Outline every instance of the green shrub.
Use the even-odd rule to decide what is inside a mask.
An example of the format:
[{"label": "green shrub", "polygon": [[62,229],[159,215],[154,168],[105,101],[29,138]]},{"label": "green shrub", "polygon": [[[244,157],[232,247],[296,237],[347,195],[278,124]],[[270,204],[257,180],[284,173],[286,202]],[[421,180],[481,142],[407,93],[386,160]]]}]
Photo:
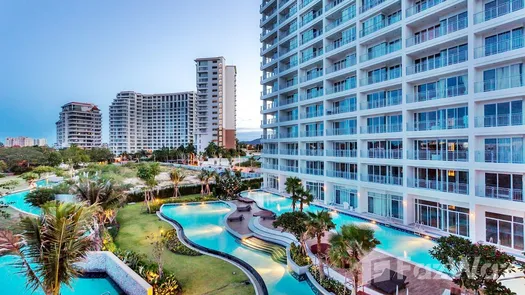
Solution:
[{"label": "green shrub", "polygon": [[352,293],[352,291],[348,289],[342,284],[338,281],[334,279],[325,276],[325,278],[321,280],[318,266],[314,265],[312,265],[309,269],[310,272],[316,281],[324,288],[328,291],[333,293],[336,295],[348,295]]},{"label": "green shrub", "polygon": [[40,207],[44,204],[55,199],[55,193],[54,189],[50,188],[38,188],[25,196],[25,202],[31,204],[31,205],[36,207]]},{"label": "green shrub", "polygon": [[189,256],[198,256],[203,255],[199,252],[189,248],[182,243],[178,238],[175,230],[171,230],[162,235],[165,240],[167,249],[174,253]]},{"label": "green shrub", "polygon": [[182,199],[178,198],[156,199],[155,201],[150,204],[151,211],[149,211],[153,214],[154,214],[161,209],[159,208],[164,204],[173,203],[177,204],[178,203],[185,203],[200,202],[204,202],[215,201],[218,199],[214,197],[210,195],[211,196],[200,196],[192,198],[186,198]]},{"label": "green shrub", "polygon": [[311,261],[309,257],[302,252],[302,247],[297,245],[293,242],[290,247],[290,255],[293,261],[299,266],[305,266],[311,264]]}]

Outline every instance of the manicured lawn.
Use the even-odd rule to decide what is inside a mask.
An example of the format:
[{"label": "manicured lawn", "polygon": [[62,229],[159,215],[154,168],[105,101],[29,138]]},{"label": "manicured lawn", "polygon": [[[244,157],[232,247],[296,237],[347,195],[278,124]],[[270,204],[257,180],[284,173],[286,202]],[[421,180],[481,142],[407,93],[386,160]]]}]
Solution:
[{"label": "manicured lawn", "polygon": [[[240,269],[223,260],[205,255],[193,257],[175,254],[167,250],[164,252],[164,267],[169,271],[173,272],[183,287],[183,294],[255,294],[253,286],[243,284],[249,279]],[[117,236],[115,242],[120,249],[132,250],[149,256],[151,260],[151,247],[149,242],[146,237],[153,234],[158,235],[161,230],[166,231],[172,229],[171,225],[160,220],[156,215],[142,213],[142,203],[132,204],[120,209],[118,216],[118,221],[121,227]],[[193,197],[188,195],[186,198]]]}]

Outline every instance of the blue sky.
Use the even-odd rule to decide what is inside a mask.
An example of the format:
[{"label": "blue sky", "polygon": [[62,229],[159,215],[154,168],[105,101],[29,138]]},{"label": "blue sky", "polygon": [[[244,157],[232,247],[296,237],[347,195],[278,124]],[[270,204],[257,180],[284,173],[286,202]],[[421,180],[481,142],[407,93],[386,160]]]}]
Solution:
[{"label": "blue sky", "polygon": [[242,140],[258,138],[259,134],[260,115],[259,54],[259,0],[157,0],[151,1],[125,0],[62,1],[0,0],[0,130],[0,143],[10,136],[45,137],[51,145],[56,139],[55,125],[61,105],[70,101],[93,102],[103,110],[104,141],[108,142],[108,108],[116,93],[123,90],[132,90],[144,93],[157,93],[195,90],[195,71],[194,58],[224,55],[228,64],[235,64],[238,70],[237,91],[237,115],[238,137]]}]

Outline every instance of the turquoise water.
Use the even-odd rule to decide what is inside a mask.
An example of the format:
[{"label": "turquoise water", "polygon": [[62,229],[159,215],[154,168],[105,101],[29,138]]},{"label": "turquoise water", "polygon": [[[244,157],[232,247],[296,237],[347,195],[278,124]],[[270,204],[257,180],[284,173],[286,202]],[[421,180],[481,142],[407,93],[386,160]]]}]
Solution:
[{"label": "turquoise water", "polygon": [[[396,257],[429,267],[436,270],[443,271],[443,266],[429,254],[429,250],[437,244],[434,241],[419,237],[412,234],[369,222],[344,214],[333,212],[332,216],[338,230],[342,225],[351,223],[358,224],[366,224],[375,230],[375,237],[382,243],[376,247]],[[255,200],[259,206],[272,211],[279,215],[283,213],[292,211],[291,199],[265,192],[259,191],[243,192],[241,196],[251,198]],[[315,205],[305,206],[305,211],[310,211],[314,212],[324,209]]]},{"label": "turquoise water", "polygon": [[239,258],[251,265],[262,277],[265,282],[270,294],[313,294],[307,283],[298,281],[288,273],[286,265],[281,264],[273,261],[269,256],[242,246],[235,237],[230,234],[224,227],[224,217],[232,210],[227,204],[221,203],[211,203],[209,204],[188,205],[180,206],[162,206],[162,213],[178,222],[183,226],[185,234],[189,239],[198,244],[208,248],[224,252]]},{"label": "turquoise water", "polygon": [[[26,280],[24,275],[18,273],[19,270],[9,265],[17,258],[11,256],[0,257],[0,282],[2,294],[7,294],[28,295],[32,294],[39,295],[44,295],[44,291],[38,290],[33,293],[26,289]],[[77,295],[117,295],[122,293],[109,278],[78,278],[73,281],[71,289],[66,286],[62,287],[61,294],[66,295],[74,294]]]},{"label": "turquoise water", "polygon": [[[2,197],[0,200],[9,205],[19,210],[36,215],[40,215],[42,209],[38,207],[34,207],[29,204],[25,202],[25,196],[31,191],[26,190],[22,191]],[[37,187],[47,186],[46,180],[40,180],[36,182]]]}]

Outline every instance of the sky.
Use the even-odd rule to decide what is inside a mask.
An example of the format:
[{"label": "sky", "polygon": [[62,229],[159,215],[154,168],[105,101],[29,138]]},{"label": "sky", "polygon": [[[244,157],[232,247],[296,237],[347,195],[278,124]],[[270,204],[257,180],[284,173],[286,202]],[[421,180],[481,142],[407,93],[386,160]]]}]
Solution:
[{"label": "sky", "polygon": [[143,93],[164,93],[196,90],[194,59],[200,57],[225,56],[227,64],[237,65],[237,131],[239,140],[251,140],[260,137],[260,105],[259,8],[260,0],[151,0],[93,0],[89,1],[37,0],[0,0],[0,143],[7,137],[22,136],[47,139],[51,146],[56,140],[56,123],[62,105],[72,101],[96,103],[103,112],[103,142],[109,142],[109,106],[119,91],[130,90]]}]

